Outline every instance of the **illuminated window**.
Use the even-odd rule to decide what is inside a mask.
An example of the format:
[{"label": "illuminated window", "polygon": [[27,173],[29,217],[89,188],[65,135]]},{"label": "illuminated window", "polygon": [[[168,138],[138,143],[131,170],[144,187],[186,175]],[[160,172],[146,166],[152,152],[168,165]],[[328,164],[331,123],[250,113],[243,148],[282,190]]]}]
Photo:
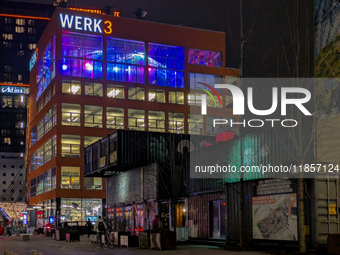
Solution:
[{"label": "illuminated window", "polygon": [[188,52],[188,63],[190,64],[203,65],[213,67],[222,67],[221,60],[221,52],[211,51],[196,49],[189,49]]},{"label": "illuminated window", "polygon": [[2,104],[2,108],[12,108],[13,106],[13,100],[12,96],[6,96],[2,95],[1,98]]},{"label": "illuminated window", "polygon": [[213,99],[211,96],[207,95],[207,107],[218,108],[222,108],[222,106],[219,101],[218,97],[215,95],[213,95]]},{"label": "illuminated window", "polygon": [[102,36],[85,35],[63,31],[62,40],[62,52],[63,56],[83,58],[84,59],[66,58],[62,58],[62,74],[70,76],[90,78],[101,79],[102,77],[102,62],[92,61],[93,60],[102,60],[103,56]]},{"label": "illuminated window", "polygon": [[141,87],[129,87],[128,90],[128,99],[134,100],[138,100],[143,101],[145,100],[145,89]]},{"label": "illuminated window", "polygon": [[57,155],[57,137],[56,135],[52,137],[52,158],[56,157]]},{"label": "illuminated window", "polygon": [[52,127],[52,109],[51,109],[45,114],[44,118],[45,122],[44,120],[45,124],[45,133],[47,133]]},{"label": "illuminated window", "polygon": [[[172,46],[149,43],[148,50],[148,61],[149,69],[148,67],[149,79],[149,84],[154,85],[164,86],[171,87],[184,88],[184,72],[178,70],[184,70],[184,47],[176,47]],[[149,68],[153,66],[155,68]]]},{"label": "illuminated window", "polygon": [[132,130],[145,130],[145,112],[144,110],[134,109],[128,109],[128,128]]},{"label": "illuminated window", "polygon": [[6,18],[4,19],[5,23],[6,24],[12,24],[13,22],[12,18]]},{"label": "illuminated window", "polygon": [[84,108],[85,120],[85,124],[84,122],[85,127],[92,127],[101,128],[103,127],[102,120],[103,113],[103,109],[101,106],[85,105]]},{"label": "illuminated window", "polygon": [[188,93],[188,105],[199,106],[201,105],[202,95],[201,93]]},{"label": "illuminated window", "polygon": [[109,63],[108,61],[107,66],[107,79],[110,80],[122,82],[137,83],[143,84],[144,82],[144,67],[134,66],[133,65],[119,64]]},{"label": "illuminated window", "polygon": [[31,171],[34,171],[36,168],[36,152],[32,153],[30,161],[31,163]]},{"label": "illuminated window", "polygon": [[62,103],[62,125],[76,126],[80,126],[80,112],[81,108],[79,104],[74,104]]},{"label": "illuminated window", "polygon": [[168,117],[168,132],[173,133],[184,133],[184,113],[177,113],[169,112]]},{"label": "illuminated window", "polygon": [[216,135],[218,132],[219,127],[214,127],[213,122],[214,124],[214,119],[222,119],[222,117],[216,116],[207,116],[207,128],[206,126],[207,131],[207,135]]},{"label": "illuminated window", "polygon": [[107,79],[117,81],[135,83],[145,83],[144,75],[145,55],[144,42],[132,41],[113,38],[107,38],[107,61],[114,62],[116,63],[107,63]]},{"label": "illuminated window", "polygon": [[191,134],[198,134],[202,135],[204,134],[203,123],[203,117],[202,115],[194,114],[189,114],[188,117],[188,133]]},{"label": "illuminated window", "polygon": [[29,43],[28,45],[28,49],[32,50],[36,49],[36,44],[34,43]]},{"label": "illuminated window", "polygon": [[34,26],[34,20],[30,19],[28,19],[27,22],[28,26]]},{"label": "illuminated window", "polygon": [[51,89],[50,89],[46,91],[44,98],[44,103],[45,105],[50,101],[51,97]]},{"label": "illuminated window", "polygon": [[31,130],[30,139],[31,140],[30,145],[31,147],[36,143],[37,139],[37,129],[35,125]]},{"label": "illuminated window", "polygon": [[2,34],[3,40],[13,40],[13,34]]},{"label": "illuminated window", "polygon": [[[206,89],[210,91],[211,90],[202,84],[203,83],[210,85],[208,86],[215,87],[215,84],[222,84],[222,77],[217,75],[208,74],[196,73],[189,73],[189,88],[192,89],[198,89],[202,88]],[[221,91],[221,89],[214,89],[217,91]]]},{"label": "illuminated window", "polygon": [[11,42],[3,41],[3,48],[11,48],[12,45]]},{"label": "illuminated window", "polygon": [[30,185],[30,197],[32,197],[36,196],[36,178],[35,178],[31,180]]},{"label": "illuminated window", "polygon": [[25,108],[26,106],[27,97],[24,95],[18,95],[14,97],[14,108]]},{"label": "illuminated window", "polygon": [[107,85],[107,97],[112,98],[124,99],[124,87],[119,85]]},{"label": "illuminated window", "polygon": [[165,91],[163,90],[153,89],[149,89],[148,95],[148,99],[150,102],[154,102],[165,103]]},{"label": "illuminated window", "polygon": [[80,157],[80,136],[76,135],[67,135],[63,134],[61,138],[61,147],[62,145],[61,156],[64,157]]},{"label": "illuminated window", "polygon": [[24,56],[25,54],[26,53],[22,50],[18,50],[17,52],[17,56],[20,57]]},{"label": "illuminated window", "polygon": [[9,137],[5,138],[4,138],[3,142],[4,141],[3,143],[7,145],[11,145],[11,138],[7,138]]},{"label": "illuminated window", "polygon": [[107,61],[109,61],[121,63],[127,63],[139,65],[143,65],[145,64],[144,55],[145,57],[144,42],[126,40],[114,38],[107,38]]},{"label": "illuminated window", "polygon": [[80,189],[80,167],[74,167],[66,166],[62,166],[61,169],[61,188],[64,189]]},{"label": "illuminated window", "polygon": [[37,127],[37,135],[38,141],[44,134],[44,118],[43,118],[38,122]]},{"label": "illuminated window", "polygon": [[81,93],[81,85],[80,81],[76,81],[72,80],[71,81],[67,80],[63,80],[62,83],[62,93],[64,93],[76,95],[80,95]]},{"label": "illuminated window", "polygon": [[178,91],[169,91],[169,103],[178,104],[184,104],[184,92]]},{"label": "illuminated window", "polygon": [[85,189],[100,190],[102,189],[102,178],[100,177],[85,177],[84,180],[84,187]]},{"label": "illuminated window", "polygon": [[35,28],[28,27],[28,31],[27,29],[28,34],[35,34],[36,32]]},{"label": "illuminated window", "polygon": [[25,31],[25,27],[16,26],[15,28],[15,32],[18,33],[24,33]]},{"label": "illuminated window", "polygon": [[37,179],[37,185],[36,194],[38,195],[43,193],[43,174],[42,174],[38,176]]},{"label": "illuminated window", "polygon": [[38,62],[38,70],[36,78],[36,81],[38,86],[37,97],[37,101],[39,98],[46,89],[55,76],[55,34],[52,38],[52,39],[44,50],[41,55],[42,55],[39,61]]},{"label": "illuminated window", "polygon": [[47,192],[51,190],[51,169],[47,171],[44,174],[44,192]]},{"label": "illuminated window", "polygon": [[52,168],[51,179],[51,190],[56,189],[56,168],[54,168],[56,167]]},{"label": "illuminated window", "polygon": [[18,81],[22,81],[22,75],[20,74],[18,74]]},{"label": "illuminated window", "polygon": [[44,163],[48,162],[51,159],[52,155],[52,141],[51,139],[47,141],[44,145]]},{"label": "illuminated window", "polygon": [[225,97],[225,101],[224,105],[225,103],[225,108],[232,109],[233,107],[233,96],[231,95],[226,95]]},{"label": "illuminated window", "polygon": [[36,162],[37,166],[36,167],[38,168],[43,165],[44,148],[42,145],[37,151],[36,158]]},{"label": "illuminated window", "polygon": [[37,112],[40,112],[42,110],[43,106],[43,100],[42,98],[39,102],[38,100],[37,108]]},{"label": "illuminated window", "polygon": [[106,126],[107,128],[116,129],[124,129],[124,110],[123,108],[107,107],[106,110],[106,121],[107,125]]},{"label": "illuminated window", "polygon": [[103,95],[103,91],[102,84],[100,83],[85,82],[85,95],[94,96],[102,97]]},{"label": "illuminated window", "polygon": [[16,25],[19,25],[24,26],[25,24],[25,19],[18,19],[20,18],[16,19]]},{"label": "illuminated window", "polygon": [[165,113],[161,111],[149,111],[148,114],[148,130],[151,131],[161,132],[165,132]]},{"label": "illuminated window", "polygon": [[102,137],[88,136],[84,136],[84,147],[86,147],[92,144],[101,139],[102,139]]}]

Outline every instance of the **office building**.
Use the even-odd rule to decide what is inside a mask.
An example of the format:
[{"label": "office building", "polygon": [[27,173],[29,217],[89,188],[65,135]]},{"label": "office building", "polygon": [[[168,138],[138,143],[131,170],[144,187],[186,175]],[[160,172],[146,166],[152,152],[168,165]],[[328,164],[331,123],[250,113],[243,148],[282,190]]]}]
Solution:
[{"label": "office building", "polygon": [[32,69],[30,77],[29,142],[28,156],[30,160],[28,181],[29,191],[29,205],[40,208],[36,215],[40,217],[37,224],[41,224],[51,216],[57,216],[57,221],[75,221],[84,223],[89,218],[105,215],[106,181],[100,177],[84,177],[84,148],[118,129],[194,134],[212,135],[216,132],[213,127],[213,117],[231,116],[230,97],[225,90],[219,90],[222,106],[216,96],[207,97],[208,116],[201,115],[201,91],[199,84],[203,83],[213,86],[224,81],[225,77],[237,77],[237,70],[226,69],[224,61],[225,57],[225,34],[223,33],[111,16],[95,14],[57,8],[50,21],[37,46],[37,50],[31,57]]}]

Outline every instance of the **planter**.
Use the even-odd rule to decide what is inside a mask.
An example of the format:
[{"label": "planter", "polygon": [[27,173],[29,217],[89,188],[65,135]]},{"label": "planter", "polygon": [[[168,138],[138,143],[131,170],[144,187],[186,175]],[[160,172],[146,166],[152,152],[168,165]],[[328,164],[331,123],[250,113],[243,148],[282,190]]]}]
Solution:
[{"label": "planter", "polygon": [[139,247],[143,249],[149,249],[150,247],[150,233],[148,231],[144,231],[139,233]]},{"label": "planter", "polygon": [[76,241],[80,241],[80,236],[78,232],[69,232],[71,233],[66,233],[66,240],[67,242]]},{"label": "planter", "polygon": [[169,231],[165,231],[163,232],[154,232],[150,233],[150,249],[156,249],[163,250],[172,249],[176,249],[176,236],[175,232]]},{"label": "planter", "polygon": [[132,247],[138,247],[138,236],[131,236],[125,235],[121,235],[120,238],[120,246],[123,247],[121,246]]},{"label": "planter", "polygon": [[120,241],[120,236],[123,235],[130,235],[130,232],[113,232],[114,240],[114,245],[121,247],[119,246],[121,246]]},{"label": "planter", "polygon": [[56,239],[57,241],[66,240],[66,230],[62,229],[61,230],[57,230],[55,231],[56,235]]}]

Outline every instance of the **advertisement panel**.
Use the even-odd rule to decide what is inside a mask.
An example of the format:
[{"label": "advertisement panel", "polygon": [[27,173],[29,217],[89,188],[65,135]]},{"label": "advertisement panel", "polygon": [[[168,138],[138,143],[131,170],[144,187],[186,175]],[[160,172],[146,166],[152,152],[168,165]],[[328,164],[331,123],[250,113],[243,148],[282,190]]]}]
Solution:
[{"label": "advertisement panel", "polygon": [[297,198],[296,193],[292,193],[288,194],[282,194],[265,196],[261,196],[253,197],[252,202],[253,226],[253,238],[256,239],[279,240],[290,241],[297,241],[298,237],[296,201]]}]

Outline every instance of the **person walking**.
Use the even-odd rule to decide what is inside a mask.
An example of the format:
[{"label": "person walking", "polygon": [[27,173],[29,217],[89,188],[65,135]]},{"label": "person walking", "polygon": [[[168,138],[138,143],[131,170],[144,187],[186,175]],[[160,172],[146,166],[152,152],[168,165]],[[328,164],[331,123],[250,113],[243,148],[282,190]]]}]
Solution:
[{"label": "person walking", "polygon": [[90,236],[91,232],[93,225],[92,227],[92,223],[89,217],[88,220],[85,226],[87,227],[88,235],[88,239]]},{"label": "person walking", "polygon": [[94,228],[94,230],[97,234],[97,246],[98,244],[97,248],[101,248],[102,244],[102,242],[101,237],[103,233],[107,230],[107,226],[104,221],[101,217],[102,216],[99,216]]}]

